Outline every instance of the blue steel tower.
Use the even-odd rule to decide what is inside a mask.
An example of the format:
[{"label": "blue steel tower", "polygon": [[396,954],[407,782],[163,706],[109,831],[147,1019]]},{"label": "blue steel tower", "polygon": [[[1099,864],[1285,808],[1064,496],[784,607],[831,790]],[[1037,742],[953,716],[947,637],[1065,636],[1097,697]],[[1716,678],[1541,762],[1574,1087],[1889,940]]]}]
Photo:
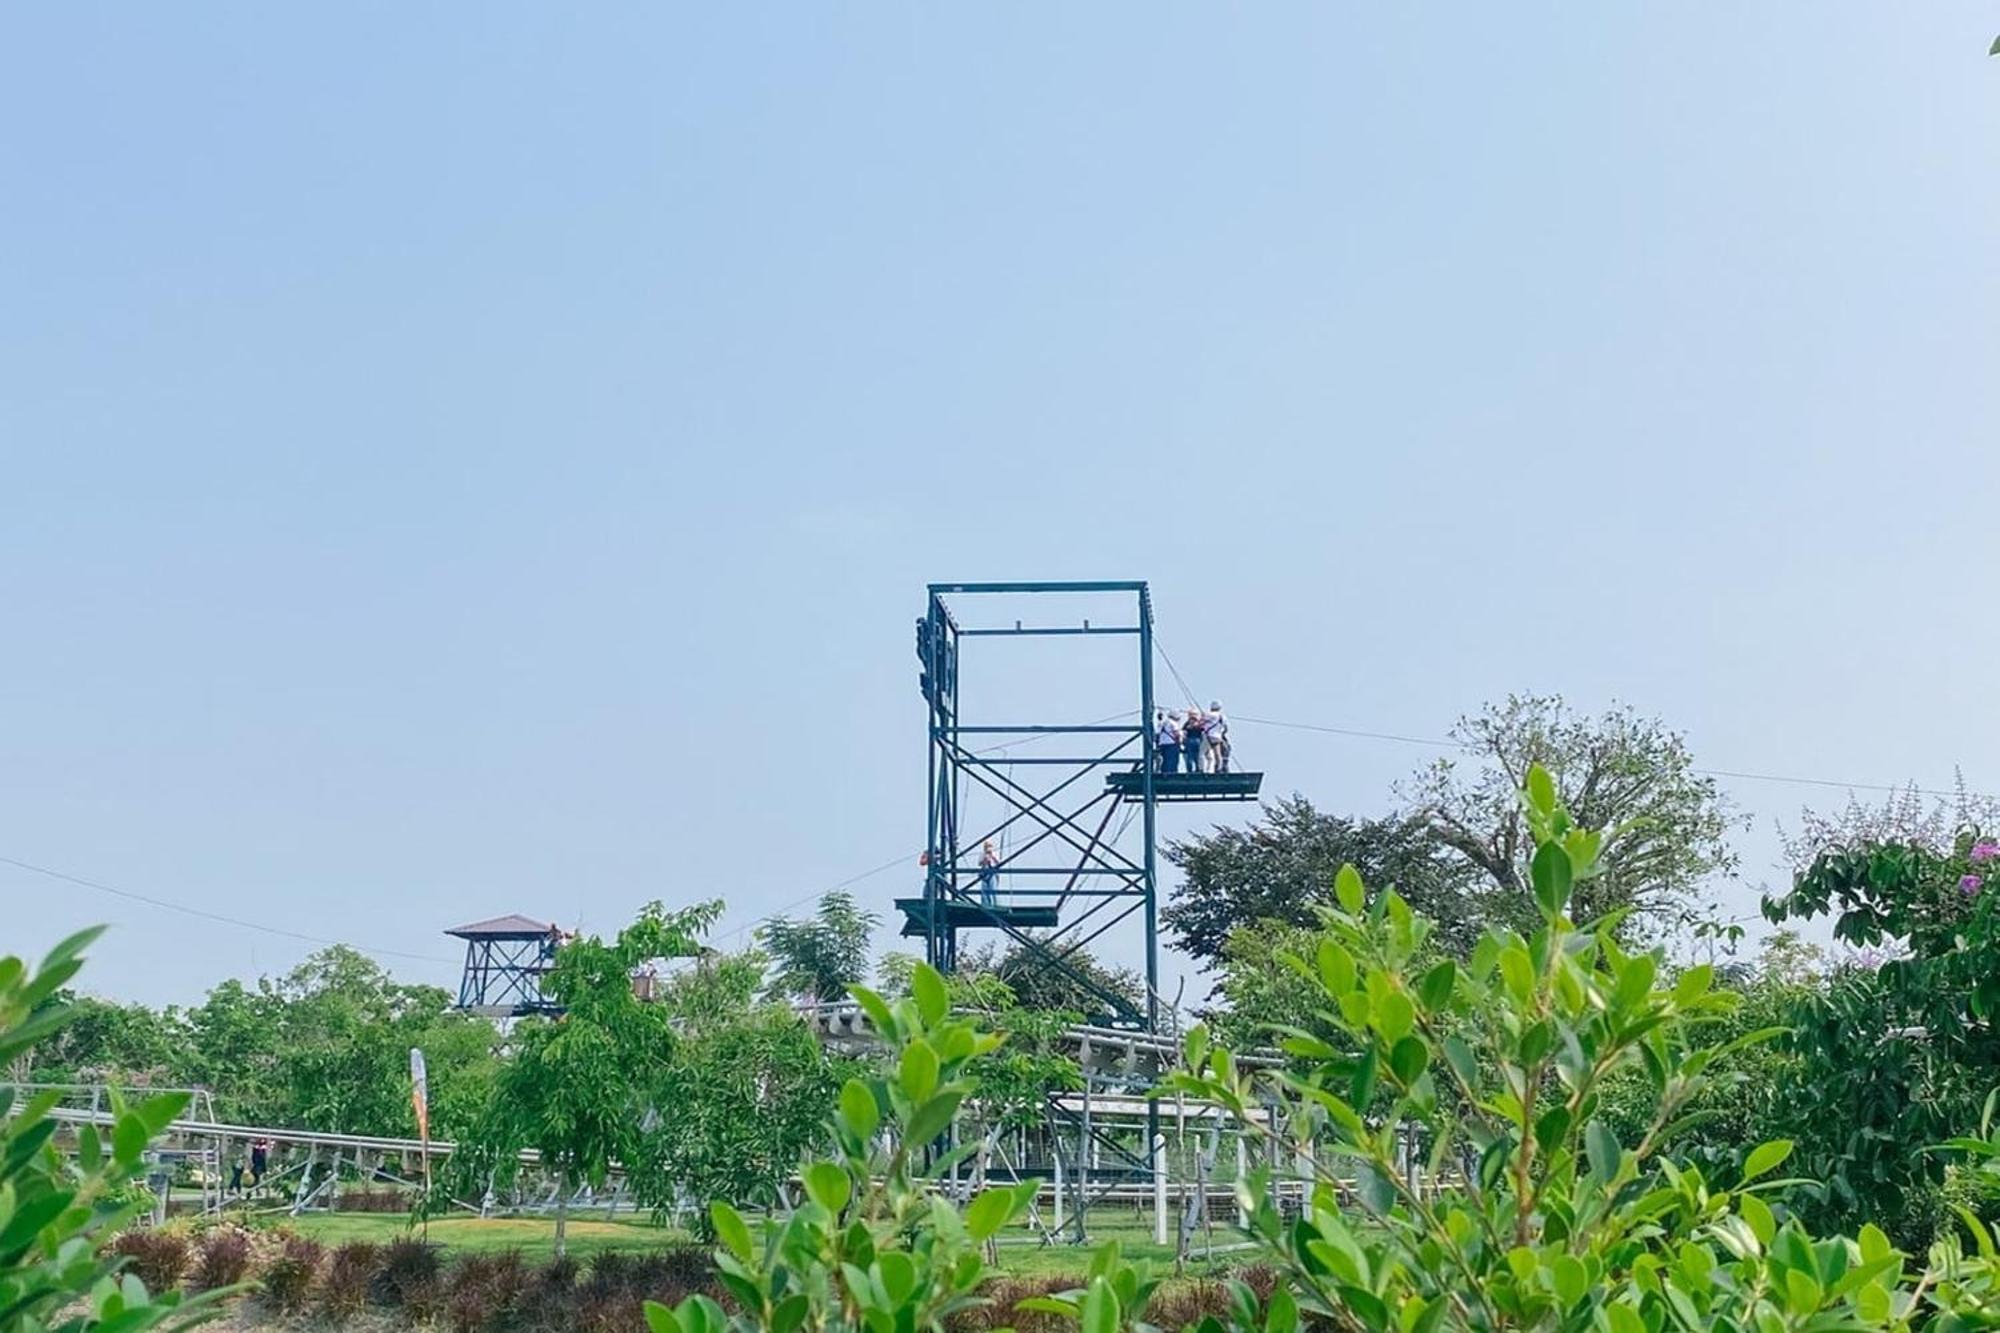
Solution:
[{"label": "blue steel tower", "polygon": [[[957,967],[962,935],[989,930],[1015,943],[1036,965],[1063,975],[1100,1004],[1089,1021],[1147,1033],[1160,1029],[1157,903],[1157,806],[1170,802],[1255,800],[1261,781],[1259,773],[1156,773],[1151,744],[1155,710],[1152,603],[1143,580],[931,584],[925,614],[916,625],[921,688],[928,715],[927,842],[922,896],[897,900],[905,935],[924,939],[926,960],[946,973]],[[1045,639],[1052,653],[1085,639],[1130,639],[1130,710],[1108,720],[961,721],[960,665],[977,640],[1000,637]],[[1084,595],[1125,608],[1114,623],[981,623],[971,618],[980,597],[1047,596],[1054,605]],[[1135,919],[1142,930],[1146,994],[1142,1008],[1077,967],[1084,950]],[[996,865],[981,866],[982,848],[994,838],[1007,846]],[[966,823],[967,795],[983,793],[978,808],[998,812]],[[1013,753],[1030,742],[1047,742],[1059,752]]]}]

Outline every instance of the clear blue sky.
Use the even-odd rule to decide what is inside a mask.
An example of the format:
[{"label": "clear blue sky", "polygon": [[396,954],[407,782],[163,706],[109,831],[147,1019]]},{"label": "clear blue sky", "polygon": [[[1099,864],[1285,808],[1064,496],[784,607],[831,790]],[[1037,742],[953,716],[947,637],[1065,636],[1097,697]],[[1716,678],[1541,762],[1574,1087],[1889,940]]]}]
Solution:
[{"label": "clear blue sky", "polygon": [[[2000,448],[2000,74],[1991,4],[1837,5],[1350,5],[26,6],[0,19],[0,720],[0,855],[302,933],[452,959],[442,927],[509,910],[611,929],[646,899],[728,898],[732,928],[922,844],[923,739],[909,631],[930,578],[1148,577],[1180,668],[1241,713],[1428,735],[1508,689],[1558,690],[1593,708],[1619,697],[1685,728],[1706,764],[1868,781],[2000,784],[1993,603]],[[220,975],[285,968],[311,946],[191,919],[0,865],[4,950],[35,952],[80,923],[113,921],[89,985],[144,1000],[193,999]],[[1379,812],[1421,749],[1242,728],[1270,782],[1342,811]],[[1771,871],[1771,821],[1836,793],[1732,782],[1759,825],[1744,840],[1752,881]],[[856,886],[881,907],[914,869]],[[404,976],[449,980],[453,964],[401,960]]]}]

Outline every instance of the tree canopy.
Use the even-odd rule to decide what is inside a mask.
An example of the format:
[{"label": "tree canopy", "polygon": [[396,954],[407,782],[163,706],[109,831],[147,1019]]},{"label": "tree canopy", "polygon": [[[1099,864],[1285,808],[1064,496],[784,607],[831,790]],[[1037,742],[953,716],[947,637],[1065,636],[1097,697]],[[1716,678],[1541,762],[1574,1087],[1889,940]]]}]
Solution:
[{"label": "tree canopy", "polygon": [[768,991],[775,998],[805,997],[819,1002],[843,999],[849,988],[866,978],[871,937],[880,917],[860,909],[849,894],[836,891],[823,895],[814,916],[798,922],[779,916],[763,925],[758,938],[773,962]]},{"label": "tree canopy", "polygon": [[1437,921],[1446,947],[1463,953],[1481,930],[1483,880],[1463,859],[1443,851],[1423,823],[1415,818],[1352,819],[1320,811],[1301,795],[1269,803],[1248,828],[1217,828],[1208,834],[1169,843],[1165,855],[1185,876],[1160,917],[1178,947],[1212,967],[1221,962],[1233,931],[1265,921],[1304,927],[1316,925],[1321,909],[1333,906],[1333,877],[1343,864],[1354,864],[1370,883],[1394,886],[1405,900]]},{"label": "tree canopy", "polygon": [[1699,917],[1699,890],[1712,876],[1733,874],[1739,861],[1727,837],[1738,821],[1714,779],[1697,772],[1686,739],[1656,718],[1644,718],[1628,707],[1615,707],[1596,717],[1578,715],[1558,696],[1514,695],[1458,722],[1450,733],[1466,753],[1437,759],[1403,786],[1412,817],[1422,821],[1437,841],[1477,869],[1497,892],[1490,901],[1501,919],[1523,924],[1534,917],[1527,869],[1534,850],[1519,799],[1530,768],[1538,765],[1550,775],[1560,799],[1581,825],[1604,830],[1599,874],[1583,888],[1575,908],[1581,920],[1624,908],[1659,925],[1688,924]]}]

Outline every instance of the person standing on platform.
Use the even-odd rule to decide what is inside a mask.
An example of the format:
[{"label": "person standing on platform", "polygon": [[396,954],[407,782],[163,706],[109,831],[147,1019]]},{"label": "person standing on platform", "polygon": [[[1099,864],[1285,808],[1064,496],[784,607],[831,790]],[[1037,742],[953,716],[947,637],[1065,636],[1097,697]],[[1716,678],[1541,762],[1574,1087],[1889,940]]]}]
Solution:
[{"label": "person standing on platform", "polygon": [[1228,735],[1228,724],[1219,701],[1212,701],[1205,717],[1203,758],[1203,772],[1225,774],[1229,771],[1230,749]]},{"label": "person standing on platform", "polygon": [[1000,864],[1000,858],[992,841],[988,839],[984,843],[979,865],[979,879],[982,905],[991,908],[997,906],[997,871]]},{"label": "person standing on platform", "polygon": [[1173,714],[1159,709],[1156,720],[1155,742],[1157,759],[1156,772],[1168,775],[1176,773],[1183,743],[1183,734]]},{"label": "person standing on platform", "polygon": [[1202,772],[1203,737],[1205,726],[1205,717],[1196,707],[1190,707],[1186,712],[1182,725],[1184,766],[1189,774]]}]

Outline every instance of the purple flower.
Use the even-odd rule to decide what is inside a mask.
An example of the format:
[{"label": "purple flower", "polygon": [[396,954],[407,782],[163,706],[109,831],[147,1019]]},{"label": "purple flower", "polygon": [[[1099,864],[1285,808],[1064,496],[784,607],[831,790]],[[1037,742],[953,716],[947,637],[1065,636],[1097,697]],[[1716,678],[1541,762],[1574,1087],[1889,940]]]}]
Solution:
[{"label": "purple flower", "polygon": [[1981,839],[1973,844],[1969,854],[1971,861],[1978,863],[1988,861],[2000,856],[2000,843],[1990,839]]},{"label": "purple flower", "polygon": [[1974,874],[1968,874],[1963,876],[1959,882],[1959,887],[1962,894],[1968,897],[1975,895],[1981,890],[1983,883],[1981,876]]}]

